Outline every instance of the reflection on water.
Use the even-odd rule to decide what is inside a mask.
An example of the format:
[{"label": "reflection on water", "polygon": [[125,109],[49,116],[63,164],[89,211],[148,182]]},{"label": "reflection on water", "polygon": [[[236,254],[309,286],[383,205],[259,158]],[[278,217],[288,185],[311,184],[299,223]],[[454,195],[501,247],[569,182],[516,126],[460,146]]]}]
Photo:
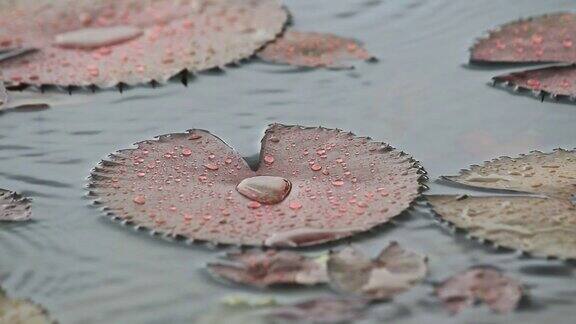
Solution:
[{"label": "reflection on water", "polygon": [[[263,129],[272,122],[341,128],[391,143],[420,159],[433,180],[442,174],[454,174],[462,167],[501,155],[514,155],[536,149],[548,151],[556,147],[574,148],[576,106],[563,103],[555,104],[513,95],[486,85],[495,72],[489,68],[466,69],[461,65],[467,61],[467,48],[482,31],[521,16],[575,8],[570,0],[467,1],[286,0],[300,30],[328,31],[362,40],[381,61],[375,64],[360,64],[352,71],[305,70],[253,62],[218,73],[204,73],[184,87],[178,82],[157,89],[137,88],[123,92],[103,91],[94,96],[88,91],[69,94],[49,91],[42,97],[52,108],[28,113],[5,113],[0,116],[0,185],[33,196],[35,221],[26,225],[2,225],[0,232],[0,277],[5,288],[14,297],[29,297],[47,307],[62,323],[176,323],[190,320],[228,294],[243,292],[236,288],[213,282],[200,268],[221,252],[210,247],[166,242],[113,224],[84,198],[87,175],[96,162],[109,153],[155,135],[195,128],[209,129],[248,157],[256,154]],[[373,322],[390,320],[399,323],[439,323],[572,322],[575,304],[574,264],[522,257],[513,252],[497,251],[438,225],[425,209],[417,209],[390,226],[352,240],[373,255],[389,240],[397,240],[407,247],[430,255],[430,281],[374,310]],[[484,308],[474,308],[450,319],[431,295],[432,284],[474,264],[494,264],[526,284],[531,296],[529,304],[510,316],[493,315]],[[249,291],[253,295],[277,297],[282,302],[326,293],[320,289],[263,292]],[[432,184],[432,193],[449,193],[455,190]],[[17,96],[41,96],[24,92]]]}]

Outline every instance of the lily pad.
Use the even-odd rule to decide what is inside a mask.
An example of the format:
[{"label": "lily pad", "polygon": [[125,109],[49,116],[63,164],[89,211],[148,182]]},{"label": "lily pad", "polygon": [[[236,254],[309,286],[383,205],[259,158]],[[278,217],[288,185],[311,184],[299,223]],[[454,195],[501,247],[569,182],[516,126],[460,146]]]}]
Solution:
[{"label": "lily pad", "polygon": [[12,323],[16,324],[20,323],[31,324],[56,324],[56,321],[52,320],[45,309],[27,300],[16,299],[12,299],[8,297],[3,289],[0,289],[0,323]]},{"label": "lily pad", "polygon": [[[471,50],[470,63],[507,63],[576,63],[576,46],[574,36],[576,29],[576,14],[572,13],[560,12],[515,21],[504,25],[493,31],[485,38],[480,39]],[[504,83],[519,89],[530,89],[537,95],[548,94],[554,96],[564,96],[575,97],[576,93],[574,66],[554,66],[531,70],[494,77],[495,83]]]},{"label": "lily pad", "polygon": [[278,251],[274,250],[262,251],[253,250],[251,251],[232,253],[227,254],[226,262],[216,262],[208,264],[208,269],[212,275],[218,278],[222,278],[233,282],[260,287],[265,287],[277,285],[313,285],[327,282],[326,263],[326,257],[310,258],[295,252],[287,251]]},{"label": "lily pad", "polygon": [[503,83],[518,88],[531,90],[536,94],[542,95],[544,93],[549,94],[553,97],[558,96],[568,96],[572,100],[576,99],[576,66],[570,65],[568,66],[556,66],[529,70],[521,72],[507,74],[494,77],[493,80],[497,83]]},{"label": "lily pad", "polygon": [[473,166],[468,170],[462,171],[460,175],[446,178],[452,181],[474,188],[504,190],[508,192],[521,192],[540,195],[540,197],[528,196],[499,196],[477,197],[445,195],[428,196],[428,200],[440,217],[469,232],[472,236],[489,240],[501,246],[528,252],[538,256],[552,256],[564,258],[576,258],[576,207],[572,200],[576,185],[576,151],[557,150],[551,153],[536,152],[516,158],[503,157],[486,163],[482,166]]},{"label": "lily pad", "polygon": [[368,299],[377,300],[389,299],[396,295],[407,291],[424,279],[427,273],[427,258],[417,253],[405,249],[396,242],[392,242],[380,253],[376,259],[372,260],[361,252],[351,247],[344,248],[340,251],[331,253],[328,262],[328,274],[330,278],[330,283],[338,290],[348,292]]},{"label": "lily pad", "polygon": [[450,313],[454,314],[458,313],[464,309],[472,306],[479,302],[483,302],[493,311],[499,313],[508,313],[516,309],[523,295],[523,289],[521,284],[515,280],[504,275],[496,269],[488,267],[473,267],[442,282],[435,290],[435,294],[442,302],[444,306]]},{"label": "lily pad", "polygon": [[19,194],[5,189],[0,189],[0,221],[25,221],[30,220],[31,216],[31,204],[29,199],[23,197]]},{"label": "lily pad", "polygon": [[269,44],[257,54],[261,59],[267,62],[306,67],[351,68],[350,61],[363,60],[368,60],[373,58],[362,46],[358,41],[352,39],[340,37],[332,34],[308,32],[302,32],[289,30],[273,42]]},{"label": "lily pad", "polygon": [[482,165],[472,165],[469,170],[462,170],[459,175],[442,177],[447,180],[470,186],[491,189],[500,189],[519,192],[542,194],[552,197],[569,200],[576,191],[576,150],[568,150],[558,149],[550,153],[535,151],[516,158],[502,157],[486,162]]},{"label": "lily pad", "polygon": [[3,21],[0,36],[0,49],[20,47],[32,47],[40,50],[21,57],[16,57],[0,63],[3,79],[13,85],[25,84],[38,85],[84,86],[91,85],[106,87],[122,84],[132,85],[154,81],[163,82],[184,70],[196,72],[219,67],[247,58],[281,32],[287,20],[287,13],[277,0],[234,1],[226,0],[190,0],[178,1],[164,0],[148,1],[132,0],[116,1],[60,0],[56,1],[36,1],[10,2],[0,6],[0,21]]},{"label": "lily pad", "polygon": [[[185,133],[163,135],[154,140],[137,143],[137,148],[118,151],[93,170],[90,183],[91,193],[113,217],[133,225],[146,228],[169,237],[201,240],[229,244],[276,246],[308,246],[336,240],[369,230],[388,221],[409,207],[419,195],[424,173],[418,163],[409,156],[385,144],[338,130],[274,124],[268,128],[262,142],[259,164],[254,172],[242,157],[217,137],[204,130],[191,130]],[[287,194],[287,183],[276,178],[282,178],[291,184]]]},{"label": "lily pad", "polygon": [[576,29],[576,14],[570,13],[554,13],[510,22],[489,33],[488,37],[480,39],[472,48],[470,61],[474,62],[507,63],[515,63],[519,62],[528,63],[561,62],[576,63],[576,46],[574,36]]}]

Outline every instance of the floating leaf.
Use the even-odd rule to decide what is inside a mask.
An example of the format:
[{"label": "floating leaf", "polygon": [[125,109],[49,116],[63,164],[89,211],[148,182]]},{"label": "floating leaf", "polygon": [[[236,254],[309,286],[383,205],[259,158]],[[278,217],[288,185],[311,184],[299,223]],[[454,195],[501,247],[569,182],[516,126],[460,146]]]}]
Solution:
[{"label": "floating leaf", "polygon": [[268,62],[307,67],[350,68],[349,62],[356,60],[368,60],[373,58],[362,46],[360,43],[352,39],[344,38],[330,34],[307,32],[299,32],[289,30],[273,42],[267,45],[258,55],[261,59]]},{"label": "floating leaf", "polygon": [[276,0],[233,1],[227,0],[187,0],[181,1],[161,0],[151,1],[129,0],[118,1],[106,0],[93,1],[61,0],[60,1],[14,2],[0,6],[0,19],[3,23],[0,35],[0,49],[19,47],[35,47],[40,51],[0,63],[3,78],[13,85],[24,84],[41,85],[45,84],[82,86],[93,85],[108,87],[121,83],[130,85],[154,81],[162,82],[184,70],[195,72],[223,66],[248,57],[282,31],[287,18],[287,13]]},{"label": "floating leaf", "polygon": [[472,48],[470,61],[475,62],[512,63],[523,62],[527,63],[544,62],[561,62],[576,63],[576,45],[573,38],[576,31],[576,14],[570,13],[554,13],[516,21],[506,24],[494,31],[490,32],[488,37],[479,40]]},{"label": "floating leaf", "polygon": [[467,230],[472,236],[489,240],[505,247],[528,252],[538,256],[555,256],[569,258],[576,258],[576,207],[568,201],[550,198],[522,197],[488,197],[428,196],[428,199],[437,213],[443,218],[459,228]]},{"label": "floating leaf", "polygon": [[489,308],[498,313],[507,313],[513,311],[517,306],[523,295],[523,289],[520,283],[513,279],[504,275],[496,269],[488,267],[473,267],[452,277],[441,283],[435,290],[435,294],[442,302],[444,306],[450,313],[455,314],[479,302],[487,304]]},{"label": "floating leaf", "polygon": [[21,323],[30,324],[55,324],[57,321],[51,320],[46,310],[40,306],[33,303],[27,300],[13,299],[8,297],[3,289],[0,289],[0,323],[10,324],[9,323],[17,324]]},{"label": "floating leaf", "polygon": [[276,250],[260,251],[253,250],[244,252],[232,253],[227,254],[227,260],[230,263],[215,262],[208,265],[209,272],[219,278],[223,278],[233,282],[256,286],[257,287],[266,287],[274,285],[292,284],[301,285],[313,285],[327,282],[326,264],[326,260],[322,258],[313,258],[307,257],[295,252],[287,251],[274,251]]},{"label": "floating leaf", "polygon": [[475,187],[494,189],[500,189],[547,195],[553,197],[564,199],[569,199],[576,191],[576,151],[559,149],[549,153],[535,152],[515,158],[503,157],[486,162],[481,166],[475,165],[468,170],[462,170],[458,176],[449,176],[444,178],[451,181]]},{"label": "floating leaf", "polygon": [[[337,130],[274,124],[268,129],[262,143],[259,166],[256,171],[251,170],[246,161],[218,138],[203,130],[191,130],[186,133],[164,135],[155,140],[137,143],[137,148],[119,151],[93,170],[91,180],[92,195],[117,219],[170,236],[232,244],[278,246],[302,246],[318,244],[347,237],[387,222],[409,207],[421,190],[422,170],[411,157],[387,145]],[[245,179],[264,176],[284,178],[291,184],[288,195],[285,182],[272,178],[270,182],[251,179],[246,185]],[[246,197],[249,192],[256,195]]]},{"label": "floating leaf", "polygon": [[11,191],[3,189],[0,189],[0,221],[25,221],[30,220],[31,216],[31,207],[30,200],[21,196],[21,195]]},{"label": "floating leaf", "polygon": [[500,83],[505,83],[512,86],[533,91],[538,95],[541,91],[554,96],[568,96],[574,98],[576,95],[576,66],[571,65],[567,66],[556,66],[530,70],[493,77],[495,82]]},{"label": "floating leaf", "polygon": [[472,166],[470,170],[463,170],[460,175],[446,178],[452,181],[475,188],[511,190],[543,195],[543,197],[523,196],[505,196],[477,197],[441,195],[427,197],[435,211],[444,219],[452,223],[457,227],[469,231],[472,236],[492,241],[499,245],[528,252],[538,256],[553,256],[565,258],[576,258],[576,207],[571,200],[576,188],[576,151],[557,150],[548,154],[536,152],[516,158],[503,157],[486,163],[482,166]]},{"label": "floating leaf", "polygon": [[[574,36],[576,29],[576,13],[554,13],[516,21],[506,24],[495,30],[490,32],[488,37],[479,40],[472,48],[470,59],[471,63],[546,63],[550,62],[563,63],[576,63],[576,46]],[[544,94],[571,96],[576,96],[576,80],[573,66],[555,66],[532,70],[494,77],[494,82],[499,83],[503,82],[517,88],[533,90],[537,95]]]},{"label": "floating leaf", "polygon": [[378,300],[387,299],[410,289],[426,277],[427,271],[427,258],[421,255],[403,248],[396,242],[392,242],[383,250],[376,259],[372,260],[356,249],[348,247],[338,252],[331,253],[328,262],[328,274],[332,285],[339,290],[356,294],[365,298]]},{"label": "floating leaf", "polygon": [[267,317],[274,320],[274,324],[281,319],[281,322],[300,323],[348,323],[361,318],[368,305],[366,302],[360,299],[352,299],[327,297],[310,300],[286,306],[276,307],[269,313]]}]

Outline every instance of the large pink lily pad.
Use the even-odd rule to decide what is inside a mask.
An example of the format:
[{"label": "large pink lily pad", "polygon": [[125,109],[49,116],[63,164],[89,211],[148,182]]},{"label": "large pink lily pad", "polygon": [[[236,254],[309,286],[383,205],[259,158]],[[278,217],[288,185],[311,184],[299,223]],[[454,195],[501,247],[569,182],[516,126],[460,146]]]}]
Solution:
[{"label": "large pink lily pad", "polygon": [[108,87],[121,83],[130,85],[154,81],[162,82],[184,70],[195,72],[222,66],[247,58],[281,32],[288,16],[277,0],[234,1],[230,0],[185,0],[181,1],[161,0],[150,1],[130,0],[117,1],[113,0],[60,0],[56,1],[23,1],[0,5],[0,49],[23,47],[37,48],[39,51],[0,63],[3,79],[13,85],[19,84],[77,86],[94,85]]},{"label": "large pink lily pad", "polygon": [[17,193],[4,189],[0,189],[0,221],[25,221],[30,220],[31,216],[31,204],[29,199],[24,197]]},{"label": "large pink lily pad", "polygon": [[[163,135],[154,140],[140,142],[135,149],[120,150],[93,170],[90,183],[91,193],[114,217],[139,227],[144,227],[169,236],[232,244],[275,246],[306,246],[344,238],[387,222],[407,209],[419,195],[423,171],[414,159],[388,145],[338,130],[274,124],[267,131],[263,139],[259,165],[256,171],[251,170],[245,160],[217,137],[204,130],[191,130],[185,133]],[[291,190],[281,202],[269,204],[254,200],[236,190],[238,184],[249,177],[272,176],[287,179],[291,184]]]},{"label": "large pink lily pad", "polygon": [[373,58],[362,46],[358,41],[352,39],[340,37],[332,34],[308,32],[303,32],[288,30],[280,37],[273,42],[267,45],[258,55],[262,60],[273,63],[295,65],[293,66],[312,67],[343,68],[351,68],[350,62],[358,60],[368,60]]},{"label": "large pink lily pad", "polygon": [[[489,33],[488,37],[480,39],[471,49],[470,62],[475,63],[559,63],[576,63],[576,40],[574,36],[576,29],[576,13],[554,13],[516,21],[508,23]],[[532,90],[537,95],[549,94],[553,97],[560,96],[576,97],[576,73],[574,73],[574,65],[569,66],[554,66],[498,76],[492,79],[497,83],[503,83],[518,89]]]}]

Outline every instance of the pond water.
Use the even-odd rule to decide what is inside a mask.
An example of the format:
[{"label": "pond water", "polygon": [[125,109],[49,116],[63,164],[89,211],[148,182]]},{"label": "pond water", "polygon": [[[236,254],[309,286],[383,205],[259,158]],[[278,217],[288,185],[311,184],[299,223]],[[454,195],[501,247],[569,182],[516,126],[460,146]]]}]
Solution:
[{"label": "pond water", "polygon": [[[576,111],[575,104],[544,102],[487,86],[492,76],[515,69],[473,68],[467,67],[468,49],[475,38],[496,25],[514,19],[547,12],[575,9],[573,0],[472,1],[370,0],[291,0],[285,2],[293,14],[295,27],[302,30],[327,31],[360,39],[381,60],[377,63],[359,63],[354,71],[303,70],[252,61],[221,73],[203,73],[186,87],[177,82],[155,89],[137,87],[121,94],[115,91],[67,94],[51,91],[42,96],[53,108],[35,112],[11,112],[0,115],[0,186],[20,191],[34,199],[33,213],[36,221],[22,225],[2,225],[0,232],[0,276],[3,286],[13,296],[30,298],[46,306],[61,323],[190,323],[226,295],[272,296],[283,302],[331,293],[322,288],[261,291],[240,288],[215,282],[203,272],[203,264],[221,254],[224,249],[162,241],[111,222],[84,197],[87,176],[94,165],[111,152],[155,135],[195,128],[209,129],[246,156],[256,155],[264,128],[272,122],[341,128],[393,144],[420,160],[433,180],[442,175],[456,173],[460,168],[502,155],[514,156],[534,149],[574,148]],[[438,224],[427,210],[416,209],[399,218],[396,224],[350,240],[362,249],[374,254],[392,239],[430,256],[430,273],[428,282],[384,305],[377,307],[365,322],[426,323],[573,323],[576,312],[575,265],[563,261],[526,258],[512,252],[497,250],[453,233]],[[473,308],[450,318],[432,296],[432,284],[477,263],[495,265],[525,283],[531,300],[511,315],[494,315],[485,307]],[[431,194],[457,191],[431,182]],[[39,98],[35,92],[22,95]],[[306,251],[322,251],[327,246]]]}]

